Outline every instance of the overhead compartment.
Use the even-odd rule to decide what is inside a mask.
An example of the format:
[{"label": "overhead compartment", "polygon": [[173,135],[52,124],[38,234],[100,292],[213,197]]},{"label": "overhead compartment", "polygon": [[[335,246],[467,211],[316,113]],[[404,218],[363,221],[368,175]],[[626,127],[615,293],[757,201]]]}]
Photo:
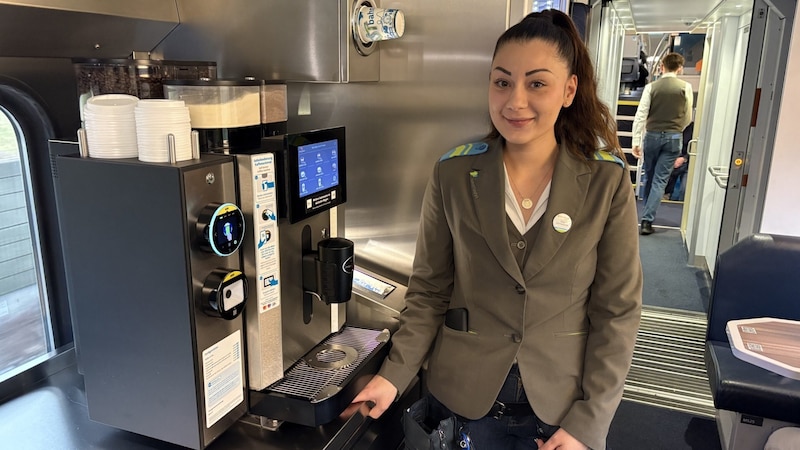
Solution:
[{"label": "overhead compartment", "polygon": [[0,42],[0,57],[47,57],[116,58],[127,57],[135,50],[148,50],[153,48],[180,23],[176,0],[147,0],[125,1],[91,0],[20,0],[12,1],[0,0],[0,27],[3,31],[3,38]]}]

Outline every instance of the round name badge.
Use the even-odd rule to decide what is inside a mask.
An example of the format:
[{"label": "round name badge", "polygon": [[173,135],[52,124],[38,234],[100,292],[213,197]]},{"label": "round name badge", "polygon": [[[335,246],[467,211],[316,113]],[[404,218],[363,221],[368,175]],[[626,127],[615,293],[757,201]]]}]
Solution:
[{"label": "round name badge", "polygon": [[568,232],[572,225],[572,220],[568,214],[564,213],[558,213],[553,219],[553,227],[557,232],[562,233]]}]

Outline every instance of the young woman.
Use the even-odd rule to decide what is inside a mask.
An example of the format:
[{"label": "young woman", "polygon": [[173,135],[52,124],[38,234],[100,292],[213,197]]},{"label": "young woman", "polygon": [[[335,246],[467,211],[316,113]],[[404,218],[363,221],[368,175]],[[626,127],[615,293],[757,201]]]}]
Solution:
[{"label": "young woman", "polygon": [[375,403],[369,415],[379,417],[414,378],[427,357],[427,385],[432,401],[456,415],[462,432],[476,449],[604,449],[609,426],[620,401],[640,319],[642,280],[633,189],[616,136],[614,119],[598,98],[592,65],[587,51],[570,18],[558,10],[530,14],[498,39],[489,75],[489,110],[493,127],[486,140],[459,147],[445,154],[436,164],[424,197],[417,248],[399,331],[392,337],[392,348],[380,371],[353,401]]}]

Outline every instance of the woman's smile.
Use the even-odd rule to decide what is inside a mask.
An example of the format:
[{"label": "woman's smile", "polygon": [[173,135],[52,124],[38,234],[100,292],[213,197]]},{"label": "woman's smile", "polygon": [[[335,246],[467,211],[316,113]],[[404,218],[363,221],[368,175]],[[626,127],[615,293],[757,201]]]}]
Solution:
[{"label": "woman's smile", "polygon": [[507,117],[503,116],[509,124],[514,127],[519,128],[525,127],[527,125],[533,122],[535,120],[532,118],[511,118]]}]

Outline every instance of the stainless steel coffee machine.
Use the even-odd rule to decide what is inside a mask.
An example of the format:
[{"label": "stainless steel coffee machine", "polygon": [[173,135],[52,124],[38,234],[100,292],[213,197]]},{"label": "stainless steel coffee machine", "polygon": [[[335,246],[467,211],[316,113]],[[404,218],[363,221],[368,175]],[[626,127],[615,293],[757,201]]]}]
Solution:
[{"label": "stainless steel coffee machine", "polygon": [[351,297],[354,267],[354,244],[343,237],[332,216],[347,199],[345,129],[341,127],[288,134],[279,132],[283,116],[275,115],[256,127],[260,103],[254,101],[255,115],[232,106],[252,100],[266,84],[221,81],[213,87],[201,86],[203,117],[228,117],[231,109],[247,119],[248,136],[256,128],[263,131],[258,141],[231,139],[240,130],[225,128],[218,134],[215,121],[206,132],[206,143],[202,153],[198,129],[192,160],[166,163],[147,163],[134,159],[105,159],[80,156],[77,143],[51,143],[51,153],[57,156],[60,219],[70,282],[69,291],[73,313],[79,369],[84,376],[89,414],[93,420],[126,430],[192,448],[205,448],[243,416],[271,429],[285,422],[314,428],[335,420],[378,368],[388,347],[389,331],[347,326],[345,304]]},{"label": "stainless steel coffee machine", "polygon": [[247,303],[246,312],[250,413],[263,418],[262,424],[273,427],[284,421],[309,426],[325,424],[337,417],[376,370],[384,355],[389,337],[388,331],[346,326],[345,303],[351,299],[354,263],[353,242],[338,236],[331,212],[346,201],[345,128],[337,128],[266,137],[257,151],[230,149],[237,161],[241,206],[253,234],[246,240],[242,250],[243,264],[250,284],[255,287]]}]

